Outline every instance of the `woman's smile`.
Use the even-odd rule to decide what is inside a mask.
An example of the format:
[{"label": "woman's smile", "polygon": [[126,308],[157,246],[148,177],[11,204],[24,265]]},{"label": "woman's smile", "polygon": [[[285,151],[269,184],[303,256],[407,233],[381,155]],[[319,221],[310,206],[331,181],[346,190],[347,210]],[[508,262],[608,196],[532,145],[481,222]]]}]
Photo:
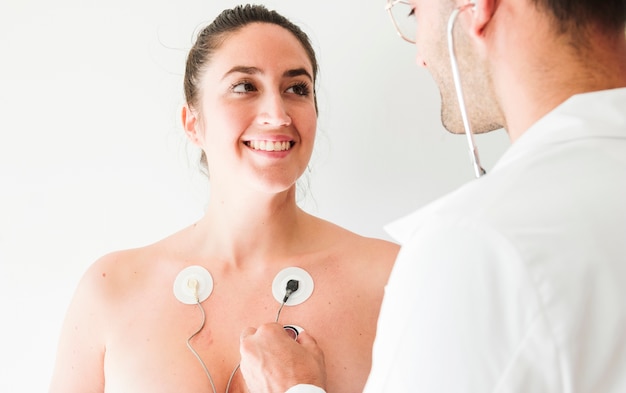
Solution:
[{"label": "woman's smile", "polygon": [[278,152],[287,151],[291,149],[295,145],[295,141],[282,141],[260,140],[250,140],[244,142],[244,144],[254,150],[270,152]]}]

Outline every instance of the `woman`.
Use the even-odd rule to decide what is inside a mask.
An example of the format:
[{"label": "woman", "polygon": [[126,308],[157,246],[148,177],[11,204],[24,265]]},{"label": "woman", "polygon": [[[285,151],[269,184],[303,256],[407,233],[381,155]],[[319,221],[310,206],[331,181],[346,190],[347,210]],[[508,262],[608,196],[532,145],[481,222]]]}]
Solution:
[{"label": "woman", "polygon": [[[304,328],[317,338],[325,353],[329,392],[361,392],[370,368],[371,350],[383,289],[398,249],[395,244],[376,239],[365,238],[304,212],[296,204],[296,180],[302,175],[311,157],[316,131],[317,108],[315,96],[316,58],[306,35],[285,18],[260,6],[242,6],[225,11],[200,33],[188,57],[185,78],[186,104],[182,111],[182,123],[189,139],[202,149],[212,187],[205,216],[196,223],[150,246],[111,253],[96,261],[83,276],[68,312],[61,336],[51,392],[248,392],[237,368],[239,360],[239,337],[243,328],[278,319]],[[274,279],[286,268],[297,266],[309,273],[315,289],[300,305],[281,307],[272,292]],[[171,290],[179,273],[193,264],[208,270],[215,286],[207,299],[198,299],[196,306],[181,302]]]}]

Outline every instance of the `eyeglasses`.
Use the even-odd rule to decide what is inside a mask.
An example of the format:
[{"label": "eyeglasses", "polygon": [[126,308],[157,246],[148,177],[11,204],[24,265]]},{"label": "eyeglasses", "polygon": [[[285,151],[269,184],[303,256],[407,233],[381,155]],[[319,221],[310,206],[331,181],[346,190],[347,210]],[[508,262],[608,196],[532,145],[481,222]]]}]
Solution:
[{"label": "eyeglasses", "polygon": [[415,44],[416,40],[416,36],[417,22],[414,15],[413,7],[409,1],[403,0],[387,0],[387,4],[385,8],[388,13],[399,36],[407,42]]}]

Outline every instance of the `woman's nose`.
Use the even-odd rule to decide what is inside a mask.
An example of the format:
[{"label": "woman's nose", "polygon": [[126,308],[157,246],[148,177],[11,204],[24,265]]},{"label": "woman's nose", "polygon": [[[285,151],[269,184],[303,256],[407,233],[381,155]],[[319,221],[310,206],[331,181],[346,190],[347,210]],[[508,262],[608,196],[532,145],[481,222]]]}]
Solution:
[{"label": "woman's nose", "polygon": [[257,120],[259,124],[275,126],[276,127],[287,126],[291,124],[291,118],[288,113],[282,96],[278,93],[267,93],[261,101]]}]

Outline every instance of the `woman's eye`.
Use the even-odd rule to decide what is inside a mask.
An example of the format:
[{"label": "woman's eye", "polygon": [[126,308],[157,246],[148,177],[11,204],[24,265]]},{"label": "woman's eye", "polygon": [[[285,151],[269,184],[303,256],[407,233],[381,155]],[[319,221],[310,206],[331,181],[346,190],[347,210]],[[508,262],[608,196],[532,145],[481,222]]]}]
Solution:
[{"label": "woman's eye", "polygon": [[241,82],[235,84],[231,86],[231,90],[232,92],[241,94],[251,92],[256,90],[253,84],[249,82]]},{"label": "woman's eye", "polygon": [[287,88],[287,92],[296,94],[301,96],[305,96],[309,95],[310,91],[309,86],[305,83],[299,83],[292,86],[288,89]]}]

